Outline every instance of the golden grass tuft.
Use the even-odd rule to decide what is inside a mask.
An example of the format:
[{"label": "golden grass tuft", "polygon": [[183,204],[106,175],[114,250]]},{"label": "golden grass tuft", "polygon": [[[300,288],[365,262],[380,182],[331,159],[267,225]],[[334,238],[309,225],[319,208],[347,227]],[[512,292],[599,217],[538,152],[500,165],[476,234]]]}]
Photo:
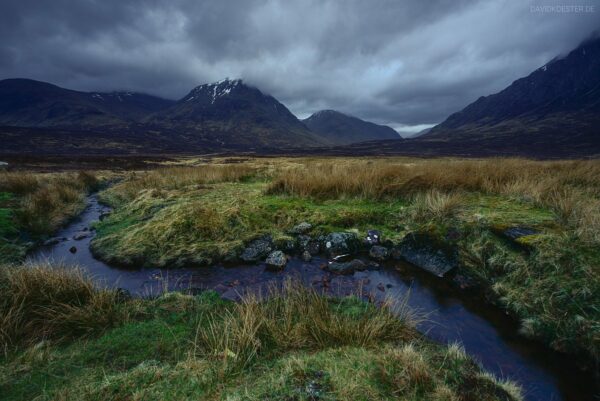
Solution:
[{"label": "golden grass tuft", "polygon": [[433,221],[440,221],[453,218],[458,214],[464,202],[458,193],[443,193],[437,190],[430,190],[424,193],[420,193],[414,196],[412,212],[412,218],[416,221],[420,222]]},{"label": "golden grass tuft", "polygon": [[181,189],[187,187],[223,182],[240,181],[248,178],[257,173],[257,168],[243,164],[226,164],[224,165],[205,165],[194,167],[173,167],[163,168],[145,172],[133,172],[122,182],[114,186],[112,193],[117,197],[116,202],[126,202],[135,199],[141,191],[149,189],[157,189],[166,190]]},{"label": "golden grass tuft", "polygon": [[99,289],[95,287],[90,279],[86,278],[80,269],[63,266],[52,266],[48,264],[33,264],[15,267],[11,266],[0,266],[0,346],[6,350],[13,346],[24,344],[29,345],[48,339],[60,341],[64,339],[89,335],[113,326],[123,319],[119,308],[118,295],[115,291]]},{"label": "golden grass tuft", "polygon": [[33,234],[46,234],[56,230],[69,218],[78,214],[84,208],[84,198],[86,193],[97,188],[99,184],[97,177],[92,173],[83,171],[76,173],[39,174],[18,172],[8,172],[0,173],[0,192],[7,192],[17,195],[19,201],[16,215],[19,225],[24,229]]}]

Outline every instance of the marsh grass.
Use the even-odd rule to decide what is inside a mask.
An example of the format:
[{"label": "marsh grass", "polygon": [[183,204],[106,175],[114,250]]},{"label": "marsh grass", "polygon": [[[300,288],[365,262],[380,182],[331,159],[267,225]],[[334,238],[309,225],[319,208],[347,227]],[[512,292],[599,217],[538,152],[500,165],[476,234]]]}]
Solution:
[{"label": "marsh grass", "polygon": [[97,289],[90,279],[86,278],[80,269],[63,266],[51,266],[47,264],[36,264],[16,267],[10,266],[0,266],[0,345],[5,351],[15,346],[32,344],[46,340],[61,341],[67,339],[95,334],[115,325],[123,319],[119,306],[118,294],[114,291]]},{"label": "marsh grass", "polygon": [[387,159],[371,161],[356,159],[340,159],[336,160],[312,160],[281,171],[268,186],[266,193],[323,199],[336,199],[351,198],[384,200],[397,199],[413,200],[415,207],[415,217],[419,219],[436,219],[452,217],[461,205],[460,193],[470,192],[506,196],[554,211],[558,221],[580,234],[583,241],[597,243],[599,238],[600,190],[600,162],[595,160],[585,161],[553,161],[545,162],[515,159],[458,160],[450,159],[438,159],[407,162],[401,159]]},{"label": "marsh grass", "polygon": [[127,202],[136,198],[141,191],[152,189],[158,189],[167,191],[187,188],[190,189],[199,189],[203,185],[212,184],[222,182],[237,182],[246,180],[258,173],[258,169],[254,167],[243,164],[234,164],[214,165],[210,164],[196,167],[172,167],[164,168],[143,172],[132,172],[120,183],[114,186],[114,191],[110,192],[112,202],[119,203]]},{"label": "marsh grass", "polygon": [[199,355],[218,359],[222,362],[224,371],[235,369],[242,369],[250,365],[262,354],[269,354],[272,350],[317,349],[341,346],[371,347],[381,342],[398,341],[414,336],[415,316],[408,313],[408,309],[394,310],[390,303],[379,307],[363,302],[357,298],[347,298],[342,301],[328,298],[299,283],[287,280],[281,288],[272,287],[266,299],[255,294],[246,295],[240,303],[235,304],[232,309],[209,314],[207,325],[199,325],[196,332],[195,346]]},{"label": "marsh grass", "polygon": [[440,222],[451,219],[457,216],[464,204],[464,200],[459,193],[444,193],[437,190],[430,190],[424,193],[419,193],[414,196],[412,204],[411,216],[414,221],[421,222],[436,221]]},{"label": "marsh grass", "polygon": [[16,209],[14,213],[19,229],[34,235],[49,234],[61,226],[65,221],[79,213],[84,206],[84,198],[87,193],[99,187],[99,181],[93,173],[83,171],[78,173],[63,173],[41,174],[22,172],[6,172],[0,173],[0,192],[12,193],[16,198]]}]

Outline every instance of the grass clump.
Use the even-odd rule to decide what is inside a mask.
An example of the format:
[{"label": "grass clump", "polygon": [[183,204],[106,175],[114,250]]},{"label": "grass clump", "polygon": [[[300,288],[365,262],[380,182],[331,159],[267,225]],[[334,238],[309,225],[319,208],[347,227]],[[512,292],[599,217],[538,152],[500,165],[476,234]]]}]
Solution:
[{"label": "grass clump", "polygon": [[41,264],[17,267],[0,266],[0,347],[6,351],[17,346],[34,344],[46,340],[60,341],[65,339],[89,335],[114,325],[121,321],[123,317],[119,309],[118,294],[114,291],[96,289],[90,280],[85,277],[81,270],[59,266],[52,266]]},{"label": "grass clump", "polygon": [[85,196],[88,192],[99,188],[100,181],[94,174],[84,171],[77,173],[50,173],[46,174],[23,172],[0,172],[0,262],[7,263],[15,263],[21,260],[33,243],[51,234],[59,228],[67,221],[80,213],[85,206]]},{"label": "grass clump", "polygon": [[288,281],[281,290],[272,291],[267,301],[255,296],[247,296],[230,310],[209,315],[207,325],[199,326],[196,337],[196,344],[201,355],[215,358],[222,361],[224,369],[243,368],[255,361],[262,353],[268,354],[273,350],[315,349],[347,345],[363,347],[370,347],[382,342],[397,341],[415,336],[411,328],[413,323],[406,312],[400,320],[388,305],[379,308],[356,299],[350,298],[339,301],[326,298],[314,291]]}]

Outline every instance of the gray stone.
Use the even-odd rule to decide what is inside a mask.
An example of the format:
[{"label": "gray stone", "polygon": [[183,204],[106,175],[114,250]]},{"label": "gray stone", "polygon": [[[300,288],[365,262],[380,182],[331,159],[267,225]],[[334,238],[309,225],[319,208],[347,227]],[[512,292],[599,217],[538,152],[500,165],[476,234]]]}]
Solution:
[{"label": "gray stone", "polygon": [[279,269],[283,269],[287,263],[287,258],[285,254],[281,251],[277,250],[269,254],[268,258],[266,260],[266,264],[271,268]]},{"label": "gray stone", "polygon": [[383,261],[388,259],[390,255],[388,249],[385,247],[377,245],[373,245],[375,246],[372,246],[369,252],[369,256],[374,259],[379,261]]},{"label": "gray stone", "polygon": [[448,245],[440,243],[439,241],[425,234],[415,233],[406,236],[402,241],[398,249],[399,255],[402,259],[442,278],[448,272],[456,267],[458,263],[455,250],[450,249]]},{"label": "gray stone", "polygon": [[340,274],[352,274],[356,271],[366,270],[367,266],[364,262],[358,259],[355,259],[349,262],[330,262],[327,266],[327,270],[333,273]]},{"label": "gray stone", "polygon": [[290,233],[295,235],[304,234],[311,230],[312,229],[312,225],[307,222],[303,222],[295,226],[289,231]]},{"label": "gray stone", "polygon": [[297,247],[299,251],[307,251],[314,255],[318,254],[320,251],[320,245],[318,241],[307,235],[299,235],[297,238]]},{"label": "gray stone", "polygon": [[310,236],[306,235],[298,235],[297,240],[297,247],[301,250],[307,250],[308,246],[312,239]]},{"label": "gray stone", "polygon": [[355,252],[358,248],[358,239],[356,234],[348,232],[335,232],[331,233],[324,238],[324,247],[327,252],[330,256]]},{"label": "gray stone", "polygon": [[240,259],[246,262],[256,262],[266,257],[273,249],[273,245],[271,236],[268,235],[261,237],[254,240],[249,243],[240,256]]},{"label": "gray stone", "polygon": [[302,260],[306,262],[310,262],[312,258],[312,256],[310,252],[305,250],[302,254],[301,256]]}]

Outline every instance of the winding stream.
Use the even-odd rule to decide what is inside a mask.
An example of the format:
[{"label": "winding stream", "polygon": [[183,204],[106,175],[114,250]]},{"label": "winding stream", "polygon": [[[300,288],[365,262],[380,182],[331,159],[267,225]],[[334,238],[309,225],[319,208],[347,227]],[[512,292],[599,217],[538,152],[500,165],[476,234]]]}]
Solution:
[{"label": "winding stream", "polygon": [[[246,290],[260,288],[269,283],[282,281],[292,275],[306,284],[333,294],[344,295],[360,291],[377,299],[404,299],[409,291],[408,307],[427,315],[427,320],[418,325],[418,329],[430,338],[441,343],[460,342],[467,353],[480,362],[483,367],[497,376],[514,380],[523,386],[527,401],[577,401],[600,400],[600,392],[591,374],[581,372],[570,359],[539,344],[519,336],[517,324],[500,310],[451,287],[447,282],[408,264],[396,262],[387,265],[378,270],[368,270],[349,276],[334,276],[319,268],[327,260],[317,257],[308,263],[293,257],[282,272],[267,271],[264,265],[178,269],[148,269],[130,270],[110,266],[93,258],[88,246],[94,233],[78,241],[72,237],[85,230],[107,209],[99,204],[96,195],[88,197],[89,205],[79,218],[56,235],[67,239],[56,244],[42,247],[28,257],[31,261],[48,259],[80,265],[96,279],[107,285],[128,289],[132,294],[145,295],[157,294],[165,287],[172,289],[214,289],[226,298],[235,299]],[[76,246],[75,254],[68,250]]]}]

